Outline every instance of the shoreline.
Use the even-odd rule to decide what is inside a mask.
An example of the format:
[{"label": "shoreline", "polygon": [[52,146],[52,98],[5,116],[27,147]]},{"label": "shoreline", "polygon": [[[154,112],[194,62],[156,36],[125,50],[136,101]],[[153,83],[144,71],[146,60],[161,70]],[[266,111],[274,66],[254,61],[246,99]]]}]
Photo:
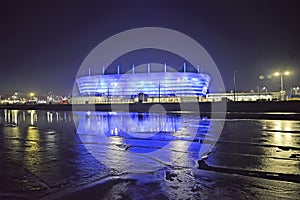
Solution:
[{"label": "shoreline", "polygon": [[[226,117],[228,119],[279,119],[300,120],[300,101],[281,101],[277,102],[269,101],[263,102],[227,102]],[[148,112],[152,106],[157,105],[156,103],[135,103],[133,104],[64,104],[44,104],[22,105],[0,105],[0,109],[17,110],[39,110],[62,111],[99,111],[108,112],[112,111],[127,112]],[[194,112],[195,103],[189,102],[184,103],[163,103],[157,104],[163,106],[166,112],[176,114],[188,113],[192,114],[196,112]],[[211,110],[212,105],[217,107],[222,106],[225,102],[199,102],[200,117],[201,116],[210,118],[212,113]],[[218,114],[224,115],[224,113],[220,113],[214,112],[214,115],[218,116]],[[185,110],[181,109],[185,107]]]}]

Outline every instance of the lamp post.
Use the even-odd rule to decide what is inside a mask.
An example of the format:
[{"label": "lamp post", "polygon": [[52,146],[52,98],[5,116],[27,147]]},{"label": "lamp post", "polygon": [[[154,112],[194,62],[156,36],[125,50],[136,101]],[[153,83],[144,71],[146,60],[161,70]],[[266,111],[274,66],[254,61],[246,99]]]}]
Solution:
[{"label": "lamp post", "polygon": [[276,72],[275,71],[274,76],[280,76],[280,92],[281,100],[283,100],[284,85],[283,80],[283,76],[287,76],[291,74],[290,73],[289,71],[284,71],[286,72]]},{"label": "lamp post", "polygon": [[299,87],[295,87],[295,95],[299,95]]},{"label": "lamp post", "polygon": [[233,76],[234,90],[234,101],[236,101],[236,75],[237,71],[234,71]]},{"label": "lamp post", "polygon": [[160,82],[159,81],[158,88],[158,93],[159,102],[160,104],[160,99],[161,93],[160,95],[161,91],[159,90],[161,90],[160,86]]}]

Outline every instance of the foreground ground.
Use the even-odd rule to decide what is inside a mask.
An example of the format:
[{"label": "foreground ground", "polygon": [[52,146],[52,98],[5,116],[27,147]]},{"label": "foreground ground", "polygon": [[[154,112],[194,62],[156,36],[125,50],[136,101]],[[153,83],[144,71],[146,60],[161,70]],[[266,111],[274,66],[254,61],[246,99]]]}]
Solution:
[{"label": "foreground ground", "polygon": [[[222,134],[218,138],[214,133],[215,128],[221,124],[216,120],[200,119],[194,116],[147,116],[131,115],[132,120],[138,124],[139,130],[123,125],[128,123],[126,116],[106,113],[98,113],[94,117],[89,113],[81,115],[76,129],[73,122],[72,112],[30,111],[2,111],[0,115],[0,199],[162,199],[299,199],[300,176],[300,121],[270,120],[226,120]],[[199,168],[198,161],[203,155],[209,168]],[[199,147],[208,149],[199,155]],[[261,177],[261,172],[267,175]],[[158,130],[159,134],[152,135]],[[214,147],[214,140],[218,141]],[[131,135],[124,133],[130,131]],[[195,135],[191,133],[196,130]],[[155,122],[155,126],[150,125]],[[150,134],[148,138],[144,136]]]}]

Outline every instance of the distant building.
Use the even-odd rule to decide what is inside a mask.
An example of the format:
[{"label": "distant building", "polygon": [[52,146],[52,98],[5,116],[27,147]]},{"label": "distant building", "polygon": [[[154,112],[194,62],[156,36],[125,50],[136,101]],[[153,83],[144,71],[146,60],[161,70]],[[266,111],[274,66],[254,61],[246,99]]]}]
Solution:
[{"label": "distant building", "polygon": [[285,92],[283,95],[281,92],[276,92],[260,93],[252,92],[246,93],[242,92],[236,93],[230,92],[232,93],[211,93],[206,95],[206,100],[212,102],[225,100],[230,101],[274,101],[283,99],[280,97],[285,96]]}]

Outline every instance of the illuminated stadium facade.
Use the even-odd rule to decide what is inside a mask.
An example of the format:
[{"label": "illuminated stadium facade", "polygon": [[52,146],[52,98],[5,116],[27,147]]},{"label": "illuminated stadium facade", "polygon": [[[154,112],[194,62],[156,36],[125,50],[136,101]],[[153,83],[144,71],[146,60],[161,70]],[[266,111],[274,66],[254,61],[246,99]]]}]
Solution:
[{"label": "illuminated stadium facade", "polygon": [[209,75],[201,73],[185,72],[155,72],[151,73],[141,73],[119,74],[95,75],[82,76],[76,79],[76,82],[81,96],[104,96],[128,98],[135,96],[142,93],[150,97],[187,96],[204,96],[207,94],[211,78]]}]

